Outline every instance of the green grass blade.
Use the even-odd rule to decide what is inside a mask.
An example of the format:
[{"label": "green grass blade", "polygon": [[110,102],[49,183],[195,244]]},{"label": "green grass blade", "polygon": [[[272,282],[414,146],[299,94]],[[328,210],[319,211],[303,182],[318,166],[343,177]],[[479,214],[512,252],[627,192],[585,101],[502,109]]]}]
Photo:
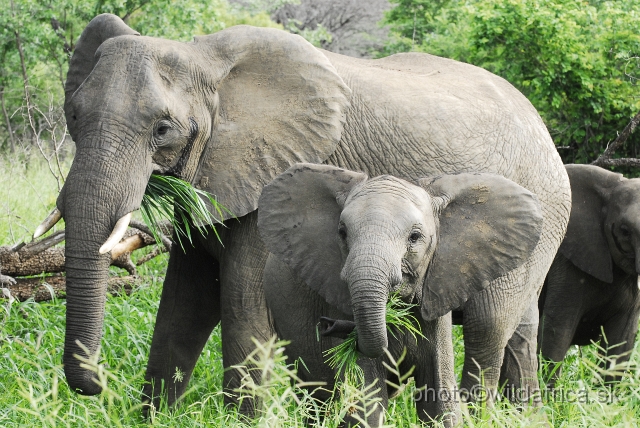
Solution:
[{"label": "green grass blade", "polygon": [[[168,219],[173,227],[179,244],[184,248],[182,240],[183,238],[192,243],[192,231],[194,227],[199,232],[205,236],[208,232],[207,226],[211,226],[218,240],[221,240],[214,224],[222,220],[224,212],[231,214],[227,208],[217,202],[214,196],[192,186],[190,183],[175,177],[152,174],[150,178],[144,194],[141,206],[141,211],[143,220],[151,230],[157,242],[160,243],[161,233],[157,225],[161,219]],[[213,213],[208,210],[205,200],[213,206]]]},{"label": "green grass blade", "polygon": [[[344,381],[353,386],[360,387],[364,385],[364,375],[361,368],[357,364],[358,353],[357,350],[357,331],[355,328],[342,343],[324,352],[325,361],[332,369],[336,370],[336,380],[344,373]],[[412,311],[416,304],[403,302],[398,293],[393,293],[387,302],[385,319],[388,331],[395,338],[394,330],[400,331],[404,330],[410,334],[415,338],[419,337],[423,337],[418,320],[414,316]]]}]

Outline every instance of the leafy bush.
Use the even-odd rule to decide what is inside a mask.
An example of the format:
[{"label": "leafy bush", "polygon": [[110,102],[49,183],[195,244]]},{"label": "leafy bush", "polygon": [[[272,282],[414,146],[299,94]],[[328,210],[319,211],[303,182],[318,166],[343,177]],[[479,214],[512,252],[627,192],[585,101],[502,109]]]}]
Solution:
[{"label": "leafy bush", "polygon": [[[392,1],[396,6],[386,17],[397,36],[384,53],[413,49],[470,63],[487,69],[505,78],[525,94],[541,114],[565,162],[584,163],[593,161],[626,125],[640,109],[640,99],[637,86],[638,64],[637,58],[640,52],[640,2],[636,0],[604,1],[546,0],[447,0],[432,2],[421,0]],[[638,132],[630,137],[619,156],[638,157],[640,136]]]}]

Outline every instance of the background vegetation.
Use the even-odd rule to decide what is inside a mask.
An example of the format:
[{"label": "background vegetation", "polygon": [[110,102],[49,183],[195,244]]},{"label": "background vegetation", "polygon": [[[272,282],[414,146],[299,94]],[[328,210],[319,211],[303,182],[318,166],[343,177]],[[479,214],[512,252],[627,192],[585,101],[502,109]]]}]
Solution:
[{"label": "background vegetation", "polygon": [[[588,163],[594,161],[640,109],[640,92],[636,82],[640,76],[638,57],[640,53],[640,2],[636,0],[600,1],[596,0],[391,0],[395,7],[386,13],[386,22],[391,26],[395,39],[388,42],[382,54],[412,50],[448,57],[483,67],[503,77],[523,92],[539,111],[566,163]],[[640,133],[630,137],[618,156],[636,158],[640,152]],[[625,170],[637,176],[637,171]]]},{"label": "background vegetation", "polygon": [[[591,162],[640,109],[637,84],[640,43],[640,0],[597,1],[539,0],[344,0],[175,0],[0,0],[0,245],[13,244],[28,236],[53,206],[71,159],[73,145],[67,136],[61,106],[68,59],[84,26],[99,12],[116,13],[143,34],[182,40],[240,23],[282,28],[302,35],[317,46],[355,56],[374,57],[408,50],[427,52],[476,64],[503,76],[525,93],[539,110],[566,162]],[[130,296],[110,297],[107,306],[100,376],[110,384],[100,397],[83,397],[68,391],[61,364],[64,335],[65,300],[42,304],[0,300],[0,426],[146,426],[139,414],[139,396],[166,264],[166,254],[139,268],[146,282]],[[294,366],[284,363],[280,344],[273,343],[253,358],[272,375],[269,385],[245,385],[246,392],[263,399],[257,421],[242,421],[233,409],[224,408],[221,389],[222,373],[220,334],[217,328],[202,354],[182,405],[173,411],[161,405],[151,423],[156,426],[305,426],[309,420],[317,426],[335,427],[360,393],[351,390],[341,402],[330,408],[320,407],[297,389]],[[574,393],[574,399],[548,397],[541,408],[520,411],[507,402],[463,414],[469,426],[635,426],[640,415],[640,359],[637,345],[624,380],[611,388],[602,384],[602,371],[597,346],[570,351],[558,387]],[[392,426],[418,425],[409,388],[390,404],[388,422]],[[638,133],[632,135],[617,156],[638,157]],[[460,376],[463,354],[461,329],[455,328],[456,370]]]}]

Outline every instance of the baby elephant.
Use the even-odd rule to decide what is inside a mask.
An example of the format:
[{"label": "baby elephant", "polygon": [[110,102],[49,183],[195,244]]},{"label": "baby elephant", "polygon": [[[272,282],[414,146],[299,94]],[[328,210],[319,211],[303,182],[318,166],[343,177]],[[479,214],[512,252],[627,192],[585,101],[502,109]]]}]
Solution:
[{"label": "baby elephant", "polygon": [[[638,279],[640,271],[640,179],[627,179],[620,175],[591,165],[566,165],[572,191],[572,208],[567,233],[547,276],[539,301],[540,316],[539,331],[539,348],[543,357],[552,361],[562,362],[570,345],[586,345],[599,340],[603,331],[606,340],[607,356],[617,358],[618,362],[627,361],[634,344],[640,310]],[[554,376],[553,383],[558,373],[557,369]]]},{"label": "baby elephant", "polygon": [[[472,294],[489,286],[492,281],[519,266],[529,257],[539,239],[542,219],[540,205],[535,196],[515,183],[497,175],[465,173],[418,180],[415,184],[390,176],[367,179],[367,175],[326,165],[296,164],[265,187],[259,202],[259,229],[265,245],[271,252],[264,273],[265,293],[278,335],[290,342],[286,352],[293,362],[302,359],[298,373],[303,380],[327,382],[329,391],[334,387],[334,372],[325,362],[324,352],[342,342],[341,338],[355,325],[357,332],[358,365],[363,369],[367,386],[377,379],[379,405],[367,412],[367,423],[376,426],[380,424],[392,389],[385,384],[386,378],[398,382],[383,366],[385,347],[396,360],[406,347],[408,355],[399,367],[405,373],[413,367],[416,386],[428,388],[415,397],[419,415],[424,422],[441,417],[450,425],[460,421],[454,374],[450,311],[461,306]],[[414,314],[425,337],[416,339],[408,334],[387,335],[385,316],[390,293],[398,293],[405,302],[416,303]],[[327,400],[329,392],[315,391],[317,398]]]}]

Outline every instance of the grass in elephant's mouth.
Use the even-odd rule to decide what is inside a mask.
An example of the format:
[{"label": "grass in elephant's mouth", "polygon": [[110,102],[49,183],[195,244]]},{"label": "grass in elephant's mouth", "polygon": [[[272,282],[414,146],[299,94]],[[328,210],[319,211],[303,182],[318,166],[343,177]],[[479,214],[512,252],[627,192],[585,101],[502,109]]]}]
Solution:
[{"label": "grass in elephant's mouth", "polygon": [[[191,228],[194,227],[203,234],[207,233],[206,226],[211,224],[214,233],[219,237],[214,224],[222,219],[224,211],[231,214],[227,209],[216,201],[213,195],[198,189],[189,183],[178,178],[153,174],[149,179],[141,205],[141,212],[143,220],[153,233],[156,240],[160,243],[160,232],[157,225],[161,219],[168,219],[174,228],[177,239],[183,248],[182,238],[186,238],[191,243]],[[205,200],[210,202],[217,214],[218,218],[208,210]]]},{"label": "grass in elephant's mouth", "polygon": [[[344,373],[344,382],[356,386],[362,386],[364,383],[364,373],[357,363],[358,354],[357,349],[357,330],[353,329],[342,343],[324,352],[326,361],[332,369],[336,370],[336,380]],[[385,319],[388,332],[394,337],[402,330],[410,334],[415,338],[418,336],[423,337],[418,320],[412,315],[412,309],[416,304],[403,302],[399,294],[395,293],[390,296],[386,306],[386,317]]]}]

